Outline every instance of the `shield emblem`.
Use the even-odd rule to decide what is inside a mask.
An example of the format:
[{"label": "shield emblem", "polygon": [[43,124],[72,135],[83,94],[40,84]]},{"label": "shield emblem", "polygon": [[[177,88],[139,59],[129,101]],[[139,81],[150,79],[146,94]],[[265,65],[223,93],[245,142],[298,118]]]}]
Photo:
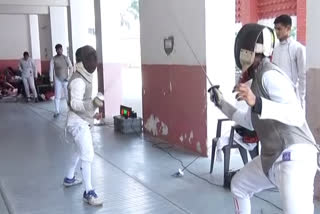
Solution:
[{"label": "shield emblem", "polygon": [[174,37],[172,36],[170,36],[164,39],[164,48],[165,52],[167,55],[168,56],[172,53],[174,46]]}]

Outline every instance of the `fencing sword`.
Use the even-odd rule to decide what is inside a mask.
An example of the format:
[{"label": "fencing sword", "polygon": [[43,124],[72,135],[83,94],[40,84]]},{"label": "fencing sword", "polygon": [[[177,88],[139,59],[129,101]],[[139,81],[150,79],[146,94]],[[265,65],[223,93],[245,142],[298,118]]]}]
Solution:
[{"label": "fencing sword", "polygon": [[[202,64],[201,63],[199,59],[191,45],[186,36],[184,32],[178,23],[176,19],[170,9],[168,9],[169,16],[170,15],[173,19],[175,24],[184,41],[187,45],[193,56],[201,68],[201,70],[205,76],[209,83],[211,87],[208,90],[208,91],[211,95],[211,90],[215,89],[213,88],[219,89],[220,86],[218,85],[214,85],[211,81],[207,74],[206,70]],[[196,161],[200,156],[201,155],[199,155],[188,164],[181,169],[179,168],[177,172],[172,175],[172,176],[177,177],[183,177],[184,175],[184,170],[188,169],[188,167]],[[215,99],[217,99],[216,97]]]},{"label": "fencing sword", "polygon": [[185,43],[186,43],[193,56],[194,57],[201,68],[202,73],[203,72],[211,87],[215,87],[214,86],[207,74],[206,70],[202,64],[201,63],[198,57],[195,52],[190,43],[186,37],[185,33],[183,31],[180,26],[177,22],[177,21],[170,10],[169,9],[171,17],[173,18],[175,22],[174,22]]}]

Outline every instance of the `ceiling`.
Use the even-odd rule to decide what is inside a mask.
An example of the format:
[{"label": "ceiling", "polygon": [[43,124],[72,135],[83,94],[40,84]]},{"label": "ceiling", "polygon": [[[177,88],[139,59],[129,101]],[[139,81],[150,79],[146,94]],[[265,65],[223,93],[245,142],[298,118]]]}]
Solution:
[{"label": "ceiling", "polygon": [[51,6],[55,6],[60,7],[60,6],[64,7],[69,5],[69,0],[0,0],[0,14],[48,14],[49,12],[49,7]]}]

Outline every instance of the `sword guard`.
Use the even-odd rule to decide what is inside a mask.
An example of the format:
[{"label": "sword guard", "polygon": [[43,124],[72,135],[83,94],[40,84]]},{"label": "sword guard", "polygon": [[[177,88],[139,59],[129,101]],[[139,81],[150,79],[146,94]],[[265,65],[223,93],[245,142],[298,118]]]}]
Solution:
[{"label": "sword guard", "polygon": [[214,88],[219,89],[220,87],[220,85],[215,85],[211,87],[208,89],[209,94]]}]

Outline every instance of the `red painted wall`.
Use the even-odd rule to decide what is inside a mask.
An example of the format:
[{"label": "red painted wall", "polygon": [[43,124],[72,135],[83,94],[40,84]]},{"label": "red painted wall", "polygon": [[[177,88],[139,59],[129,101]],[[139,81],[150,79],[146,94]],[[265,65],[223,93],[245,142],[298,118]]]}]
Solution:
[{"label": "red painted wall", "polygon": [[[142,65],[143,103],[143,114],[144,124],[146,124],[151,115],[158,117],[160,121],[157,125],[158,135],[157,137],[166,141],[199,153],[204,156],[208,155],[206,143],[207,133],[206,119],[207,115],[206,96],[206,81],[205,77],[202,73],[200,66],[174,65]],[[168,135],[161,135],[161,121],[168,126]],[[189,137],[192,131],[194,137]],[[146,133],[153,134],[145,129]]]},{"label": "red painted wall", "polygon": [[297,0],[281,0],[283,1],[275,0],[257,0],[257,10],[259,19],[271,18],[274,17],[278,16],[282,14],[295,15],[296,13],[297,4]]},{"label": "red painted wall", "polygon": [[19,60],[0,60],[0,72],[2,72],[5,68],[10,67],[12,67],[14,69],[18,69]]},{"label": "red painted wall", "polygon": [[[297,2],[302,1],[304,1],[304,5],[305,4],[305,0],[284,0],[280,1],[276,0],[237,0],[236,3],[236,21],[245,24],[251,22],[256,22],[260,19],[270,18],[275,17],[282,14],[296,15],[297,13]],[[303,2],[299,3],[303,6]]]},{"label": "red painted wall", "polygon": [[297,0],[297,14],[296,12],[297,18],[297,40],[303,44],[306,45],[306,0]]},{"label": "red painted wall", "polygon": [[280,0],[282,1],[274,0],[236,0],[236,21],[245,24],[251,22],[256,22],[260,19],[263,19],[276,17],[282,14],[295,15],[297,16],[297,40],[303,44],[306,44],[306,0]]},{"label": "red painted wall", "polygon": [[255,22],[259,21],[258,20],[257,5],[257,0],[237,0],[236,3],[236,21],[241,23],[244,24]]},{"label": "red painted wall", "polygon": [[42,73],[41,60],[37,59],[34,59],[34,62],[37,69],[37,72],[41,74]]},{"label": "red painted wall", "polygon": [[41,69],[42,73],[48,73],[50,68],[50,61],[46,60],[42,60],[41,63]]}]

